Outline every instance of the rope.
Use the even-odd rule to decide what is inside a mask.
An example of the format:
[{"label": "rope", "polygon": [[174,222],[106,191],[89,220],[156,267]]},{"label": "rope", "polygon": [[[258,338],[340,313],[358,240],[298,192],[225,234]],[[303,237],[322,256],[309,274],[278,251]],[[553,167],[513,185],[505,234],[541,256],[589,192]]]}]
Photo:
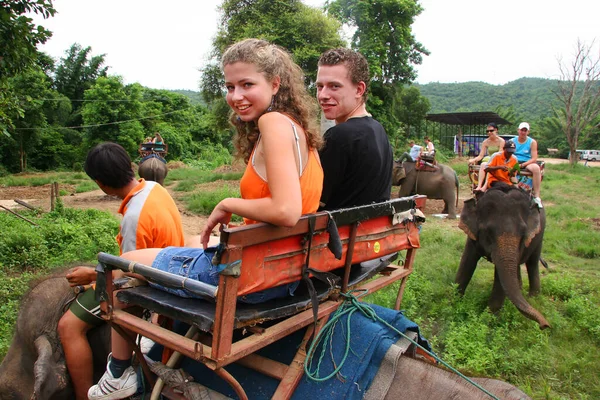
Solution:
[{"label": "rope", "polygon": [[[478,384],[448,364],[436,355],[425,348],[378,316],[373,308],[369,305],[361,302],[359,299],[368,293],[367,289],[355,290],[340,294],[346,299],[325,325],[319,332],[315,339],[311,344],[309,348],[304,366],[304,370],[307,377],[312,380],[318,382],[322,382],[328,380],[340,372],[350,351],[351,323],[352,314],[359,311],[368,318],[384,325],[391,329],[403,337],[450,370],[495,400],[500,399]],[[331,346],[330,352],[334,366],[337,364],[333,359],[332,346],[333,334],[338,323],[344,315],[347,315],[346,326],[346,345],[343,357],[332,373],[324,377],[320,377],[320,367],[324,357],[327,352],[327,342]],[[322,347],[316,367],[312,371],[310,370],[313,362],[313,357],[321,341],[324,343]],[[341,378],[345,378],[344,376],[340,374]]]}]

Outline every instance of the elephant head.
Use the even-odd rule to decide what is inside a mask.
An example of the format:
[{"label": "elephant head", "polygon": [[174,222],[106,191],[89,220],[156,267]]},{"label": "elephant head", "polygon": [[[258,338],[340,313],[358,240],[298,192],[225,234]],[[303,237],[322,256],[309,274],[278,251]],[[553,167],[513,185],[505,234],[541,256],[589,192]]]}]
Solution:
[{"label": "elephant head", "polygon": [[550,326],[545,318],[527,302],[521,292],[520,275],[520,264],[526,263],[530,284],[530,294],[536,294],[539,290],[539,262],[545,225],[545,212],[532,204],[528,195],[516,187],[505,185],[498,185],[477,199],[470,199],[465,201],[460,220],[459,226],[468,236],[467,242],[456,279],[460,291],[464,292],[480,257],[487,257],[495,266],[495,278],[490,307],[494,310],[500,308],[505,294],[524,315],[538,322],[542,329]]},{"label": "elephant head", "polygon": [[[12,343],[0,366],[0,400],[62,400],[73,399],[74,395],[64,358],[62,347],[56,330],[58,322],[68,304],[75,297],[64,276],[66,272],[60,271],[54,275],[35,284],[29,292],[25,294],[21,302]],[[107,324],[89,331],[88,339],[94,351],[94,367],[96,375],[103,373],[105,362],[109,351],[110,331]]]},{"label": "elephant head", "polygon": [[162,185],[163,184],[168,172],[168,169],[164,160],[160,158],[156,157],[150,157],[142,162],[139,167],[138,172],[139,176],[144,179],[150,181],[154,181]]},{"label": "elephant head", "polygon": [[392,179],[392,184],[396,186],[400,185],[407,175],[409,173],[415,168],[415,163],[400,163],[395,160],[393,164]]}]

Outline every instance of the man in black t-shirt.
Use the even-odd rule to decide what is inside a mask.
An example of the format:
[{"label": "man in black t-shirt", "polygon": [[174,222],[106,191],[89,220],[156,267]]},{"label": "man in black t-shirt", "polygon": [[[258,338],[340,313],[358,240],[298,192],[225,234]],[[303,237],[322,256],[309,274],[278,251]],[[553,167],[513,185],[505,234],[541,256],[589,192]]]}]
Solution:
[{"label": "man in black t-shirt", "polygon": [[325,145],[319,153],[324,172],[323,192],[322,193],[320,210],[332,210],[390,200],[393,153],[386,133],[382,125],[371,117],[366,108],[369,74],[367,60],[359,53],[349,49],[339,48],[326,51],[319,59],[317,78],[317,99],[326,118],[335,121],[336,125],[328,130],[324,135]]}]

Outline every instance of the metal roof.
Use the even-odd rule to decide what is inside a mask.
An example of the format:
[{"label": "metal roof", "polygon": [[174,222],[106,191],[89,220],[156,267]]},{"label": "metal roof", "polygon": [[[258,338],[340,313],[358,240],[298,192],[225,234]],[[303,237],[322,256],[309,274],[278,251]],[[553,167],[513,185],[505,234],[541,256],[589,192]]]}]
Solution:
[{"label": "metal roof", "polygon": [[491,112],[463,112],[461,113],[429,114],[424,118],[429,121],[452,125],[485,125],[491,122],[493,122],[499,125],[509,125],[512,123],[500,117],[497,113]]}]

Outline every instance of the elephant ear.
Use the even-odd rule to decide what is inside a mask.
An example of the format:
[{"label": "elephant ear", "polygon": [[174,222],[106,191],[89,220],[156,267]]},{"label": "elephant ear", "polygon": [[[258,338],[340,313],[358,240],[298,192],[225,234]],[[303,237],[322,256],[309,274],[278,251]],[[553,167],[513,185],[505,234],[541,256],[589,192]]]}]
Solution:
[{"label": "elephant ear", "polygon": [[533,239],[537,234],[541,232],[540,210],[535,206],[531,206],[529,209],[529,214],[527,218],[527,229],[525,237],[525,242],[524,240],[525,247],[529,247]]},{"label": "elephant ear", "polygon": [[458,227],[467,234],[469,238],[475,241],[477,240],[478,229],[476,209],[476,200],[473,198],[464,201],[464,205],[461,214],[459,223]]},{"label": "elephant ear", "polygon": [[55,394],[65,389],[68,381],[66,367],[64,364],[57,364],[53,357],[53,348],[47,336],[41,335],[34,342],[37,353],[37,358],[34,365],[34,378],[35,376],[34,390],[30,400],[38,400],[51,398]]},{"label": "elephant ear", "polygon": [[406,171],[403,165],[399,163],[395,162],[394,163],[393,172],[392,176],[394,185],[399,185],[401,180],[405,178],[406,176]]}]

